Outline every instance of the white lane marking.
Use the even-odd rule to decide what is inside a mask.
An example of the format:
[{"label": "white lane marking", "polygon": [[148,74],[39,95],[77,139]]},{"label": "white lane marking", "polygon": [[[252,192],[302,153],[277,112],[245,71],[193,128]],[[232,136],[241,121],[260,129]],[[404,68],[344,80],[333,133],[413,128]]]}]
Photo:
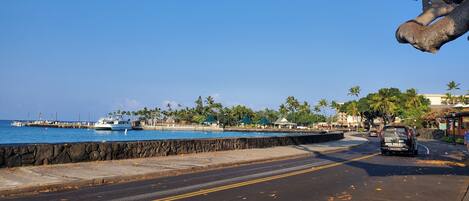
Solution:
[{"label": "white lane marking", "polygon": [[422,144],[418,143],[418,146],[421,146],[425,148],[426,150],[426,154],[429,155],[430,155],[430,149],[426,146]]}]

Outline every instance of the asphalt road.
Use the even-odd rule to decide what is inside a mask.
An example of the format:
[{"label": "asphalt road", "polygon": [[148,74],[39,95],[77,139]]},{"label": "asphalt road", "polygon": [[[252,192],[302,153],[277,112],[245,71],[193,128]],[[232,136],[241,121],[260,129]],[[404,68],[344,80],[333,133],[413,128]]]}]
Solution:
[{"label": "asphalt road", "polygon": [[[325,154],[311,152],[313,156],[304,158],[241,166],[191,174],[134,182],[83,188],[59,192],[42,193],[18,197],[2,198],[6,200],[106,200],[201,200],[207,201],[240,200],[322,200],[328,201],[343,200],[388,200],[461,201],[468,189],[469,181],[469,168],[456,159],[460,151],[456,147],[438,142],[420,142],[419,154],[416,158],[403,155],[383,156],[378,154],[378,142],[372,138],[370,143],[347,151]],[[298,149],[306,149],[299,145]]]}]

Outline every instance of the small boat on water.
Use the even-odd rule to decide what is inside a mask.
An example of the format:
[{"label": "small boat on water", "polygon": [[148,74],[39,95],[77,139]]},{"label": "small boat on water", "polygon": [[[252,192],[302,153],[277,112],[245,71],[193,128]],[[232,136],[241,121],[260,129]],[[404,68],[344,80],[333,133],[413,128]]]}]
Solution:
[{"label": "small boat on water", "polygon": [[123,116],[110,116],[110,117],[98,119],[100,120],[94,124],[94,129],[97,130],[105,130],[118,131],[131,130],[132,128],[131,121],[129,120],[125,120],[121,117]]},{"label": "small boat on water", "polygon": [[13,121],[11,124],[12,127],[21,127],[25,126],[25,123],[24,123],[20,121]]}]

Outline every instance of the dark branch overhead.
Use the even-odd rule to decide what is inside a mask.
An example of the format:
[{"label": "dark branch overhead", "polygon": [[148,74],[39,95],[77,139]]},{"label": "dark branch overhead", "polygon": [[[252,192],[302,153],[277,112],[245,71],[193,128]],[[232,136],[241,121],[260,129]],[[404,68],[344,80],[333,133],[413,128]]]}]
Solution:
[{"label": "dark branch overhead", "polygon": [[412,20],[410,20],[401,25],[396,32],[396,38],[401,43],[408,43],[422,51],[435,53],[445,44],[456,39],[469,31],[469,0],[422,0],[422,8],[423,12],[419,16]]}]

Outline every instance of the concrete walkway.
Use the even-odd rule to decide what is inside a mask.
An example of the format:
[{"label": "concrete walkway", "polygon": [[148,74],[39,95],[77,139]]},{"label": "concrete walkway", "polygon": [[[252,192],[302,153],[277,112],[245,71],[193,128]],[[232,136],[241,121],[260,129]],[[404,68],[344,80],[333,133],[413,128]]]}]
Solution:
[{"label": "concrete walkway", "polygon": [[176,175],[180,174],[237,165],[307,156],[312,154],[312,152],[331,152],[346,149],[366,143],[367,139],[352,136],[346,134],[344,139],[338,141],[298,146],[289,146],[260,149],[252,149],[205,153],[162,157],[136,159],[77,163],[43,166],[36,166],[0,169],[0,196],[12,194],[26,193],[76,188],[86,186],[98,185],[108,183],[112,183]]}]

